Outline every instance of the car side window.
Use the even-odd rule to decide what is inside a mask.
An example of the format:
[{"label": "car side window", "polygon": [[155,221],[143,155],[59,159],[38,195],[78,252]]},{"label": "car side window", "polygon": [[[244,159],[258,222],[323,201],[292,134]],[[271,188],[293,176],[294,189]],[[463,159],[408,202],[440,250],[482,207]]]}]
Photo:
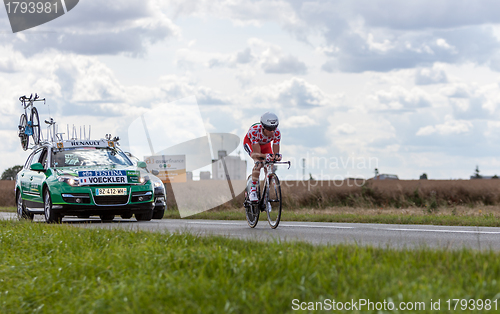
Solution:
[{"label": "car side window", "polygon": [[35,152],[30,159],[29,158],[26,164],[27,169],[28,168],[33,164],[39,162],[40,162],[40,158],[45,149],[41,148],[39,150],[35,151]]},{"label": "car side window", "polygon": [[47,166],[46,168],[48,157],[47,150],[48,149],[44,148],[40,157],[40,158],[39,162],[43,165],[44,169],[47,169]]}]

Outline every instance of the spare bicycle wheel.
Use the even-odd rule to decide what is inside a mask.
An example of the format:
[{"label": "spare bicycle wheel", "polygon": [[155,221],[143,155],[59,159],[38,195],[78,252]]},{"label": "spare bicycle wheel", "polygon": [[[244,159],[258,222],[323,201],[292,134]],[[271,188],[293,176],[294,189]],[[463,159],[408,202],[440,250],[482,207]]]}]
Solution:
[{"label": "spare bicycle wheel", "polygon": [[266,194],[263,200],[268,219],[269,224],[272,229],[274,229],[278,227],[281,217],[282,205],[282,201],[280,183],[278,178],[276,174],[272,173],[269,177],[269,187],[266,187],[265,192]]},{"label": "spare bicycle wheel", "polygon": [[40,143],[40,129],[39,116],[36,107],[33,107],[31,113],[31,118],[33,134],[32,135],[34,144],[37,145]]},{"label": "spare bicycle wheel", "polygon": [[27,124],[27,119],[25,114],[22,114],[20,118],[19,129],[19,135],[21,142],[22,147],[25,152],[28,148],[29,142],[29,137],[25,132]]}]

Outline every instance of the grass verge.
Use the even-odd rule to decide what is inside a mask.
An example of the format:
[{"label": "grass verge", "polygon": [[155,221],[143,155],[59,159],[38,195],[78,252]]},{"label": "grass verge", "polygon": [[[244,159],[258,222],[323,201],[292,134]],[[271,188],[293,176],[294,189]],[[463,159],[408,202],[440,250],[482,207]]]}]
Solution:
[{"label": "grass verge", "polygon": [[[204,237],[188,234],[171,234],[95,229],[76,229],[70,226],[11,221],[0,221],[0,312],[5,313],[218,313],[288,313],[301,302],[321,302],[334,299],[341,302],[363,299],[373,302],[393,302],[397,309],[401,302],[410,302],[424,312],[430,312],[430,301],[441,300],[441,310],[446,310],[446,300],[453,298],[491,300],[490,307],[497,306],[500,288],[500,254],[495,252],[479,252],[465,249],[455,251],[426,249],[410,250],[382,249],[350,245],[330,246],[315,246],[303,243],[257,243],[219,237]],[[367,307],[352,312],[370,312]]]}]

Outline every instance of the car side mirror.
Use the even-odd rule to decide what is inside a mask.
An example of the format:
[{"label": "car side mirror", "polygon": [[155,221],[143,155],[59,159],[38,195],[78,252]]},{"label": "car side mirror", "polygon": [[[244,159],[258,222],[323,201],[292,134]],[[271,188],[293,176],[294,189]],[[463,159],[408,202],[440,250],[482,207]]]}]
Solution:
[{"label": "car side mirror", "polygon": [[147,164],[145,162],[141,161],[139,161],[138,163],[137,161],[137,166],[141,168],[147,168]]},{"label": "car side mirror", "polygon": [[156,176],[157,175],[159,175],[159,170],[154,169],[154,170],[151,171],[152,174]]},{"label": "car side mirror", "polygon": [[40,163],[35,163],[30,166],[30,168],[31,170],[36,171],[45,171],[45,170],[42,164]]}]

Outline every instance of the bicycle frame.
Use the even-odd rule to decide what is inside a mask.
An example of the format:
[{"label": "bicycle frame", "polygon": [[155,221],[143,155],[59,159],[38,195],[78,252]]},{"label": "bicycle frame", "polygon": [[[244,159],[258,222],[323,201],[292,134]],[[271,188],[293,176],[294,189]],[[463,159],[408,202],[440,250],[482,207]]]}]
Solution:
[{"label": "bicycle frame", "polygon": [[264,190],[261,197],[261,195],[259,195],[259,208],[261,211],[265,211],[265,204],[267,200],[263,197],[262,196],[268,195],[270,185],[269,180],[271,174],[275,174],[275,169],[274,165],[277,164],[288,164],[288,169],[289,169],[291,165],[290,161],[283,162],[277,161],[260,161],[264,166],[265,177],[264,184]]}]

